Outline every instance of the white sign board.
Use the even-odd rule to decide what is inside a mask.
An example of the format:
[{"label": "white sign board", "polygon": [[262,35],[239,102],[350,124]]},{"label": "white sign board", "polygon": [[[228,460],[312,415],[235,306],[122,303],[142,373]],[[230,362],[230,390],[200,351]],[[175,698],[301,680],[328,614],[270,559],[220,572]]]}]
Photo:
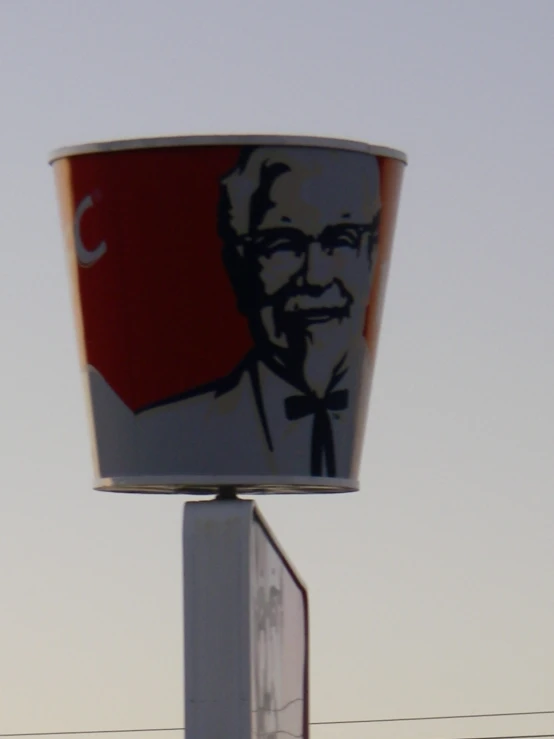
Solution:
[{"label": "white sign board", "polygon": [[252,737],[307,737],[308,627],[307,593],[260,517],[255,512],[250,545],[251,556],[250,571],[251,596],[252,678],[253,697]]}]

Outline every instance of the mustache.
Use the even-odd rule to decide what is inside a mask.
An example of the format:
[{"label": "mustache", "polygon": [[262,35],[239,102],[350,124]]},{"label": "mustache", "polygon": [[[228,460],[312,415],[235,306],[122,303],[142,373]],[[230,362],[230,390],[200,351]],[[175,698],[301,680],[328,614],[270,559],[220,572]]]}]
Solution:
[{"label": "mustache", "polygon": [[335,284],[322,290],[306,289],[301,289],[285,296],[283,301],[282,308],[285,314],[300,312],[336,314],[339,317],[346,314],[349,310],[352,300],[352,296],[341,286]]},{"label": "mustache", "polygon": [[350,302],[346,297],[340,300],[333,300],[314,298],[310,295],[300,294],[289,298],[284,304],[283,309],[285,313],[304,312],[340,312],[348,309]]}]

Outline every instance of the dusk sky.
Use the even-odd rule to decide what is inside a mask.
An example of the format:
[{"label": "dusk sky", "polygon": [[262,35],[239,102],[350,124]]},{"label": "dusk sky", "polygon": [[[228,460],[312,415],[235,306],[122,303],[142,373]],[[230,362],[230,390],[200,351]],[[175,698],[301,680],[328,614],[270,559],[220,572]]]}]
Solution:
[{"label": "dusk sky", "polygon": [[[402,149],[408,155],[372,393],[359,493],[337,496],[259,498],[259,507],[308,586],[311,611],[311,721],[554,710],[554,189],[554,2],[550,0],[341,0],[283,0],[279,3],[158,0],[0,0],[1,239],[0,332],[2,339],[0,545],[0,734],[183,726],[182,497],[124,496],[93,491],[91,458],[62,235],[49,153],[57,147],[98,140],[187,134],[272,133],[344,137]],[[554,716],[312,727],[312,739],[445,739],[554,732]],[[177,738],[178,733],[136,735]]]}]

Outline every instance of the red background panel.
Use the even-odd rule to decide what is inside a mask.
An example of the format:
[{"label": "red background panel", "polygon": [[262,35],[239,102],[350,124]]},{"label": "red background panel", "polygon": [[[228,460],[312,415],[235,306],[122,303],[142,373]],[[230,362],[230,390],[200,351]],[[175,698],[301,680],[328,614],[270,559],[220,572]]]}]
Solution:
[{"label": "red background panel", "polygon": [[70,159],[69,181],[62,186],[71,188],[73,213],[83,198],[91,194],[94,203],[81,218],[81,236],[86,249],[93,250],[101,240],[107,243],[107,253],[90,267],[77,267],[86,358],[95,367],[132,410],[220,377],[231,370],[252,344],[245,319],[237,311],[234,294],[223,266],[216,220],[220,180],[237,162],[238,147],[212,147],[150,150],[86,155]]}]

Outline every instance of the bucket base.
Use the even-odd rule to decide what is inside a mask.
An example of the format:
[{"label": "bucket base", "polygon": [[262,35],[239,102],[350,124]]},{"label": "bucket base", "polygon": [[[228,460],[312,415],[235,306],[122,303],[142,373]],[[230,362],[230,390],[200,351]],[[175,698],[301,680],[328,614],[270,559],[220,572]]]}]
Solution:
[{"label": "bucket base", "polygon": [[323,477],[276,477],[222,476],[186,476],[153,476],[98,478],[94,481],[94,490],[127,493],[187,494],[200,495],[211,495],[218,494],[222,487],[233,487],[237,494],[276,494],[345,493],[359,490],[359,482],[354,479]]}]

